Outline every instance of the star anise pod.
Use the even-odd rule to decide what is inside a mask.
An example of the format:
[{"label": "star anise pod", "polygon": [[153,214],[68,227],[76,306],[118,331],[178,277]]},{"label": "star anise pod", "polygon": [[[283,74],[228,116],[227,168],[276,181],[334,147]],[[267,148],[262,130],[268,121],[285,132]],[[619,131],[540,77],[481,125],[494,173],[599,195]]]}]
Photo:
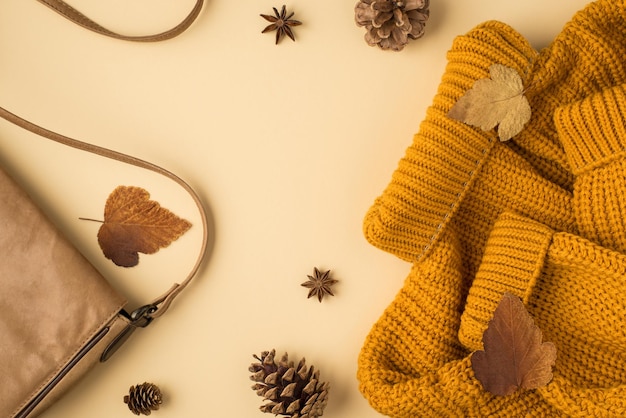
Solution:
[{"label": "star anise pod", "polygon": [[291,12],[288,16],[287,14],[285,5],[283,5],[280,14],[275,7],[273,8],[274,16],[262,14],[260,16],[272,23],[263,29],[262,33],[273,31],[276,30],[276,39],[275,43],[278,44],[281,39],[286,35],[294,41],[296,40],[292,30],[292,26],[297,26],[303,24],[300,21],[292,19],[294,12]]},{"label": "star anise pod", "polygon": [[331,289],[332,285],[338,282],[338,280],[330,278],[330,270],[323,272],[314,267],[314,276],[307,275],[309,280],[301,284],[301,286],[309,288],[308,298],[311,298],[312,296],[316,296],[321,303],[325,295],[329,295],[334,296],[334,295]]}]

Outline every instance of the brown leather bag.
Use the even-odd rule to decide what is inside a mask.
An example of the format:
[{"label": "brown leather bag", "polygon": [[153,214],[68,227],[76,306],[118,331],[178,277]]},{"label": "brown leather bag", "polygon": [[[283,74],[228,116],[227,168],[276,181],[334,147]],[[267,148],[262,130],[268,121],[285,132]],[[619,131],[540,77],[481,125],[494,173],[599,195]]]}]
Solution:
[{"label": "brown leather bag", "polygon": [[[136,329],[145,327],[167,310],[173,300],[194,277],[202,262],[206,250],[208,231],[205,211],[200,199],[189,185],[169,171],[139,159],[72,139],[37,126],[1,108],[0,117],[46,138],[80,149],[157,172],[175,181],[190,193],[201,214],[203,233],[203,239],[197,261],[186,278],[149,303],[130,312],[125,311],[126,302],[81,254],[44,215],[31,199],[5,171],[0,169],[0,311],[0,417],[23,418],[36,416],[52,403],[92,367],[101,362],[105,362]],[[190,25],[202,8],[202,0],[198,0],[194,9],[185,21],[171,30],[157,35],[130,37],[116,34],[101,27],[61,1],[38,0],[79,24],[102,34],[125,40],[152,41],[168,39],[180,33]]]}]

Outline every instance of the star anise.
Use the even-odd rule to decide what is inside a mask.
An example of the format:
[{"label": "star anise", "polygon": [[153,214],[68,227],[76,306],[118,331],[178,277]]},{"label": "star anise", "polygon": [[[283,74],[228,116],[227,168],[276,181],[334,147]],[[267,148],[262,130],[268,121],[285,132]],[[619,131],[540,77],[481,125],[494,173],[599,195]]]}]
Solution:
[{"label": "star anise", "polygon": [[301,286],[309,288],[308,298],[314,296],[318,297],[320,303],[326,294],[333,296],[334,295],[331,289],[332,285],[339,281],[331,278],[330,277],[330,270],[322,273],[316,268],[314,268],[314,276],[308,275],[309,280],[301,284]]},{"label": "star anise", "polygon": [[302,22],[292,19],[294,12],[291,12],[288,16],[287,14],[285,5],[283,5],[280,14],[275,7],[273,8],[274,16],[262,14],[260,16],[271,23],[261,32],[264,33],[276,30],[276,39],[275,43],[278,44],[281,39],[286,35],[294,41],[296,41],[291,27],[301,25]]}]

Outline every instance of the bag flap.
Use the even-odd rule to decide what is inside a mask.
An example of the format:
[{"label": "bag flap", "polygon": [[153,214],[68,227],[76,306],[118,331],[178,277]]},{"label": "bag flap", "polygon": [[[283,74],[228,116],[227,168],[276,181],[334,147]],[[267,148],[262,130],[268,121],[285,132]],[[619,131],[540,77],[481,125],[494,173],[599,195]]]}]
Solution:
[{"label": "bag flap", "polygon": [[126,302],[44,215],[29,197],[4,171],[0,169],[0,375],[3,381],[0,387],[0,417],[9,416],[22,406],[25,401],[40,391],[98,330],[111,320]]}]

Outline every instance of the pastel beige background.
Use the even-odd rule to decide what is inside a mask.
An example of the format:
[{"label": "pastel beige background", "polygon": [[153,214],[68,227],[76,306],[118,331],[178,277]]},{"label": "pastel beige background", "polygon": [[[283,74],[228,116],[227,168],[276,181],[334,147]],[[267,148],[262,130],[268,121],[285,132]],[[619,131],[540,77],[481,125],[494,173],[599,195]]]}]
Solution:
[{"label": "pastel beige background", "polygon": [[[259,15],[283,4],[260,0],[208,0],[198,21],[182,36],[159,44],[137,44],[109,39],[79,28],[34,0],[3,0],[0,6],[0,106],[59,133],[137,156],[165,167],[187,180],[200,194],[211,214],[211,250],[197,280],[178,298],[168,314],[143,331],[137,332],[126,347],[47,413],[44,418],[88,417],[109,418],[133,416],[121,400],[130,385],[150,381],[161,386],[166,401],[155,417],[261,417],[260,400],[250,388],[248,367],[254,353],[274,348],[296,360],[304,356],[332,386],[325,418],[363,418],[379,416],[360,395],[355,375],[358,352],[369,329],[400,288],[410,266],[368,245],[361,232],[361,221],[370,204],[384,188],[431,101],[445,65],[445,55],[454,37],[483,21],[497,18],[510,24],[541,49],[587,1],[431,0],[431,16],[425,36],[398,53],[371,48],[363,40],[364,29],[354,25],[353,1],[288,1],[287,6],[303,24],[295,29],[297,43],[286,39],[276,47],[273,34],[260,34],[266,23]],[[123,270],[104,259],[96,243],[97,224],[81,221],[77,217],[101,217],[106,196],[119,184],[145,187],[155,200],[198,225],[198,216],[189,198],[174,184],[150,173],[54,144],[0,121],[0,163],[16,176],[119,291],[129,296],[133,308],[152,299],[185,276],[195,258],[200,238],[198,227],[155,256],[142,256],[138,267]],[[157,32],[176,24],[192,6],[194,0],[70,0],[72,5],[110,29],[132,34]],[[306,298],[307,290],[300,285],[315,267],[332,270],[337,295],[322,302]]]}]

